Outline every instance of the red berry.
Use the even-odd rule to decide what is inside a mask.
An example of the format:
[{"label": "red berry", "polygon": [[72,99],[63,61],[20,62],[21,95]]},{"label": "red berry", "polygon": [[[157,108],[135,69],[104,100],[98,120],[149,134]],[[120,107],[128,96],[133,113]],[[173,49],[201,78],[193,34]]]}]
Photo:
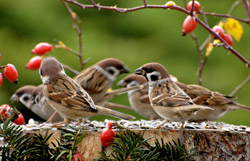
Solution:
[{"label": "red berry", "polygon": [[31,70],[35,70],[39,69],[42,61],[42,57],[38,56],[34,56],[36,57],[31,58],[27,64],[26,63],[26,68]]},{"label": "red berry", "polygon": [[12,122],[18,125],[24,125],[25,124],[25,120],[23,115],[20,113],[19,112],[18,116],[19,117]]},{"label": "red berry", "polygon": [[7,79],[11,82],[13,83],[17,83],[18,81],[18,74],[16,69],[14,65],[12,64],[7,64],[7,67],[4,68],[4,74]]},{"label": "red berry", "polygon": [[32,48],[32,53],[38,55],[43,55],[52,50],[53,48],[53,46],[51,44],[44,42],[37,44],[33,50]]},{"label": "red berry", "polygon": [[103,129],[102,133],[101,133],[100,137],[102,144],[103,148],[104,147],[108,146],[113,142],[115,134],[113,130],[112,129],[112,123],[108,123],[108,128]]},{"label": "red berry", "polygon": [[[195,30],[195,29],[197,25],[197,23],[194,19],[194,18],[189,15],[190,16],[187,16],[183,23],[182,32],[183,32],[183,36],[184,36],[189,33],[190,33]],[[194,13],[195,17],[197,17],[197,15],[198,14]]]},{"label": "red berry", "polygon": [[[200,8],[200,3],[198,1],[194,1],[194,6],[193,11],[198,11]],[[192,1],[189,1],[189,2],[186,7],[187,9],[187,10],[191,11],[192,5]]]},{"label": "red berry", "polygon": [[3,76],[1,72],[0,73],[0,87],[2,85],[3,81]]},{"label": "red berry", "polygon": [[220,36],[223,37],[224,36],[224,32],[223,28],[217,25],[216,25],[211,29]]},{"label": "red berry", "polygon": [[0,114],[1,116],[5,116],[6,118],[10,118],[10,117],[7,113],[10,109],[11,108],[8,104],[4,104],[0,106]]},{"label": "red berry", "polygon": [[83,156],[77,151],[75,152],[74,153],[72,159],[74,161],[84,161]]},{"label": "red berry", "polygon": [[233,41],[232,37],[228,34],[224,34],[223,39],[231,46],[233,46]]},{"label": "red berry", "polygon": [[113,125],[113,123],[112,122],[108,122],[108,129],[111,129]]}]

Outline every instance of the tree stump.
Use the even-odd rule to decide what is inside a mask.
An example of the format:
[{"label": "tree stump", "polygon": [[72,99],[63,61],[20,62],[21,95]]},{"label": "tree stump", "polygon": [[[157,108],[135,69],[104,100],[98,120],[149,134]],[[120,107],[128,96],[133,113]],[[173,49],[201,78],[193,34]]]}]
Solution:
[{"label": "tree stump", "polygon": [[[144,138],[155,136],[148,141],[153,146],[155,139],[159,139],[163,138],[164,142],[172,142],[173,139],[177,142],[178,138],[182,142],[187,150],[195,149],[196,154],[194,157],[195,160],[209,161],[212,160],[250,160],[250,127],[243,126],[239,126],[231,125],[220,122],[219,123],[215,122],[189,123],[186,124],[185,129],[180,129],[180,123],[174,122],[170,122],[163,125],[161,129],[153,129],[157,126],[162,122],[160,120],[152,121],[138,120],[140,121],[129,121],[121,120],[116,122],[122,126],[137,132],[145,130]],[[100,135],[103,128],[105,128],[108,122],[115,122],[110,120],[106,120],[103,122],[94,121],[79,125],[74,124],[70,125],[83,130],[82,131],[87,134],[83,140],[78,144],[78,150],[83,156],[86,161],[91,161],[101,156],[99,153],[102,149],[102,147],[100,139]],[[24,126],[26,133],[30,133],[39,132],[43,133],[47,128],[51,132],[53,132],[53,136],[48,142],[53,142],[60,137],[60,131],[55,128],[49,128],[49,125],[38,125],[36,124],[32,125]],[[107,148],[105,149],[108,151],[111,149]]]}]

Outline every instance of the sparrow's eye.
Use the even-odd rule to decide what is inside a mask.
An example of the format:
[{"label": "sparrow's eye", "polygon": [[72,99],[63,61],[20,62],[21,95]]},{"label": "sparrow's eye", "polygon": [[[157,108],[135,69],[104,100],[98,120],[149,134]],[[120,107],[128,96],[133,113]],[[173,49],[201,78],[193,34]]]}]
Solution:
[{"label": "sparrow's eye", "polygon": [[40,102],[40,97],[38,96],[35,97],[35,102],[38,103]]},{"label": "sparrow's eye", "polygon": [[151,77],[151,81],[157,81],[159,79],[158,76],[154,75],[151,75],[150,79]]},{"label": "sparrow's eye", "polygon": [[112,76],[114,73],[115,72],[111,69],[106,70],[108,71],[108,74],[109,72]]},{"label": "sparrow's eye", "polygon": [[26,103],[29,99],[29,97],[28,96],[24,96],[23,99]]},{"label": "sparrow's eye", "polygon": [[40,75],[43,76],[42,70],[40,70]]}]

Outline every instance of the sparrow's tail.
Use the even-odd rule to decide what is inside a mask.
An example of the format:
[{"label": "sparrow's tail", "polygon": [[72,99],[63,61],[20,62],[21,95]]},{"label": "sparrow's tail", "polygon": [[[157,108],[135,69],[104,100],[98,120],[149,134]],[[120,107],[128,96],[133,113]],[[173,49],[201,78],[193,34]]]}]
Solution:
[{"label": "sparrow's tail", "polygon": [[127,114],[123,113],[113,110],[100,106],[96,105],[97,111],[103,114],[103,115],[107,115],[123,119],[127,120],[131,120],[136,118],[132,116]]},{"label": "sparrow's tail", "polygon": [[108,102],[107,101],[104,105],[104,107],[111,109],[116,109],[117,108],[121,109],[132,110],[132,108],[127,106],[114,103]]},{"label": "sparrow's tail", "polygon": [[235,103],[231,105],[232,110],[238,110],[238,109],[250,111],[250,106],[243,105],[239,103]]}]

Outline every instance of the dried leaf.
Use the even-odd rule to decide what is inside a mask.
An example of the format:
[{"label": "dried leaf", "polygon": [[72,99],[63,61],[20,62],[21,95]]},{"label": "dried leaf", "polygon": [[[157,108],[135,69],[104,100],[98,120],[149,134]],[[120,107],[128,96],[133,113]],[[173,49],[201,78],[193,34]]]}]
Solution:
[{"label": "dried leaf", "polygon": [[225,22],[224,27],[225,31],[230,35],[237,41],[240,41],[241,36],[242,38],[243,30],[243,26],[239,23],[240,22],[232,18],[228,18]]},{"label": "dried leaf", "polygon": [[206,48],[206,54],[205,54],[207,58],[209,56],[213,49],[213,43],[209,43]]}]

